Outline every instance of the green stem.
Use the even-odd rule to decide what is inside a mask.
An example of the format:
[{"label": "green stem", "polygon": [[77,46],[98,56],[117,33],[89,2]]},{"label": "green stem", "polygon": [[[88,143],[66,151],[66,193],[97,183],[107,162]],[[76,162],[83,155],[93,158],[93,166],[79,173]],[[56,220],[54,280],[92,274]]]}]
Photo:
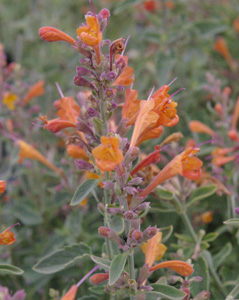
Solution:
[{"label": "green stem", "polygon": [[107,125],[106,114],[106,110],[105,103],[103,99],[104,99],[104,93],[102,85],[101,85],[99,89],[100,106],[101,115],[102,121],[102,136],[107,136]]},{"label": "green stem", "polygon": [[[200,241],[196,234],[194,229],[191,223],[187,213],[186,207],[182,205],[179,199],[175,197],[174,200],[174,201],[179,213],[181,216],[185,224],[193,239],[195,243],[196,244],[200,243]],[[212,265],[210,263],[208,264],[210,272],[213,278],[219,289],[224,296],[226,296],[225,289],[224,291],[223,285],[220,279],[214,269]]]},{"label": "green stem", "polygon": [[239,280],[238,280],[236,285],[232,291],[230,292],[226,298],[226,300],[234,300],[235,298],[239,293]]}]

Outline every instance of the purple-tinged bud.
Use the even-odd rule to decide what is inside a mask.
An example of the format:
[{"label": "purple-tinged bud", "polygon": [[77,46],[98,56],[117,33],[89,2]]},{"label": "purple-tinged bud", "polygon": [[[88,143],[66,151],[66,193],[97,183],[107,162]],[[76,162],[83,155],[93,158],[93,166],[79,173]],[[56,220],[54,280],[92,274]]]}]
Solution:
[{"label": "purple-tinged bud", "polygon": [[103,187],[104,189],[108,190],[112,190],[114,187],[114,183],[109,181],[104,181],[103,183],[102,181]]},{"label": "purple-tinged bud", "polygon": [[94,166],[88,162],[84,160],[76,160],[75,163],[76,167],[80,170],[89,170],[94,169]]},{"label": "purple-tinged bud", "polygon": [[107,21],[110,17],[110,11],[108,9],[104,8],[99,12],[99,14],[97,15],[102,16],[103,19],[107,19]]},{"label": "purple-tinged bud", "polygon": [[141,177],[138,177],[134,178],[128,182],[128,185],[138,185],[142,183],[143,179]]},{"label": "purple-tinged bud", "polygon": [[116,69],[119,69],[119,74],[122,72],[127,65],[127,64],[124,58],[122,57],[121,57],[116,61],[115,65]]},{"label": "purple-tinged bud", "polygon": [[74,79],[74,83],[75,85],[89,88],[98,92],[98,89],[93,82],[91,82],[88,80],[80,76],[75,76]]},{"label": "purple-tinged bud", "polygon": [[127,119],[122,119],[119,124],[116,132],[118,134],[122,137],[124,137],[128,131],[129,131],[131,127],[129,126],[127,126]]},{"label": "purple-tinged bud", "polygon": [[132,289],[136,289],[136,281],[133,279],[129,279],[128,282],[128,286]]},{"label": "purple-tinged bud", "polygon": [[12,300],[24,300],[26,296],[26,294],[24,290],[21,290],[17,291],[11,299]]},{"label": "purple-tinged bud", "polygon": [[103,72],[101,76],[100,75],[100,80],[113,81],[115,81],[116,77],[117,79],[117,74],[113,71],[111,71],[107,73]]},{"label": "purple-tinged bud", "polygon": [[[80,40],[80,37],[79,39],[75,41],[75,45],[77,46],[72,46],[72,48],[73,48],[77,51],[81,53],[86,57],[88,58],[92,57],[92,53],[87,49],[85,44]],[[80,63],[82,64],[81,61]]]},{"label": "purple-tinged bud", "polygon": [[124,192],[125,190],[128,194],[132,195],[136,195],[138,192],[136,188],[129,186],[128,186],[124,188]]},{"label": "purple-tinged bud", "polygon": [[137,206],[135,210],[134,211],[138,216],[140,218],[144,217],[149,211],[151,207],[150,204],[150,202],[145,202]]},{"label": "purple-tinged bud", "polygon": [[144,239],[149,239],[153,237],[153,236],[157,234],[158,230],[156,227],[153,227],[149,226],[148,228],[143,231],[143,235]]},{"label": "purple-tinged bud", "polygon": [[88,76],[92,78],[95,78],[95,76],[94,72],[89,69],[85,68],[86,67],[77,66],[76,69],[77,76]]},{"label": "purple-tinged bud", "polygon": [[124,90],[124,86],[122,85],[116,85],[114,86],[116,90],[120,93],[122,93]]},{"label": "purple-tinged bud", "polygon": [[91,107],[88,108],[86,113],[88,117],[99,117],[100,116],[98,111]]},{"label": "purple-tinged bud", "polygon": [[85,134],[91,137],[93,140],[98,141],[95,136],[93,131],[92,130],[88,125],[86,122],[81,119],[78,119],[78,122],[76,124],[76,128],[80,131],[85,133],[83,134]]},{"label": "purple-tinged bud", "polygon": [[113,62],[113,58],[115,54],[121,54],[124,49],[124,40],[125,39],[121,38],[119,39],[118,39],[112,42],[112,44],[110,46],[110,52],[109,50],[110,56],[110,70],[112,70]]},{"label": "purple-tinged bud", "polygon": [[238,214],[239,214],[239,207],[235,208],[235,213]]},{"label": "purple-tinged bud", "polygon": [[149,266],[148,264],[144,264],[144,266],[142,267],[137,280],[138,284],[142,284],[150,275],[152,272],[149,271]]},{"label": "purple-tinged bud", "polygon": [[192,299],[194,300],[206,300],[210,299],[210,292],[208,291],[203,291],[201,292]]},{"label": "purple-tinged bud", "polygon": [[191,278],[188,280],[191,282],[200,282],[204,279],[203,278],[199,276],[195,276]]},{"label": "purple-tinged bud", "polygon": [[137,158],[139,157],[139,155],[140,151],[138,147],[131,147],[127,152],[125,155],[124,161],[123,161],[126,166],[127,166],[133,161]]},{"label": "purple-tinged bud", "polygon": [[81,58],[79,61],[81,65],[88,65],[90,61],[88,58]]},{"label": "purple-tinged bud", "polygon": [[107,39],[102,41],[103,42],[103,46],[110,46],[111,42],[111,40]]},{"label": "purple-tinged bud", "polygon": [[113,99],[115,97],[115,93],[113,89],[109,88],[108,87],[105,91],[105,95],[106,99]]},{"label": "purple-tinged bud", "polygon": [[132,234],[131,233],[131,237],[134,241],[139,242],[141,239],[142,241],[143,235],[143,233],[139,230],[134,230]]},{"label": "purple-tinged bud", "polygon": [[116,109],[118,106],[114,101],[112,101],[109,106],[107,110],[110,112]]},{"label": "purple-tinged bud", "polygon": [[108,207],[108,209],[107,210],[110,215],[122,214],[123,216],[123,210],[121,208],[117,207]]},{"label": "purple-tinged bud", "polygon": [[100,235],[114,242],[119,245],[123,245],[123,243],[119,236],[111,229],[106,227],[100,226],[102,227],[99,227],[98,231]]},{"label": "purple-tinged bud", "polygon": [[133,211],[130,210],[126,212],[125,211],[124,216],[126,220],[130,220],[137,216]]},{"label": "purple-tinged bud", "polygon": [[[154,289],[150,286],[142,286],[141,289],[147,292],[149,292],[153,290]],[[138,298],[137,300],[139,300]]]}]

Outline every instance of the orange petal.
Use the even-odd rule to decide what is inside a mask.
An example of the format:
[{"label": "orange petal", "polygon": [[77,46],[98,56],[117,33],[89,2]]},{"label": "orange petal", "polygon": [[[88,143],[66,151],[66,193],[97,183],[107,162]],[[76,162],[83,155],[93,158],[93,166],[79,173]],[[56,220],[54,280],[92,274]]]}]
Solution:
[{"label": "orange petal", "polygon": [[76,296],[77,290],[78,289],[77,285],[73,285],[70,289],[61,299],[62,300],[74,300]]},{"label": "orange petal", "polygon": [[66,149],[69,156],[73,157],[74,158],[79,159],[88,160],[89,158],[87,154],[84,149],[77,145],[71,144],[72,145],[67,145]]},{"label": "orange petal", "polygon": [[92,284],[97,285],[109,279],[109,274],[107,273],[99,273],[97,274],[96,274],[90,277],[90,280]]},{"label": "orange petal", "polygon": [[127,125],[133,125],[136,119],[138,111],[139,111],[140,107],[140,100],[136,99],[138,98],[138,92],[139,91],[128,88],[125,92],[125,101],[122,110],[122,118],[124,118],[128,119]]},{"label": "orange petal", "polygon": [[133,81],[134,83],[134,78],[130,78],[132,77],[134,73],[134,69],[128,66],[126,66],[122,73],[119,76],[113,84],[114,85],[121,85],[126,86],[130,85]]},{"label": "orange petal", "polygon": [[18,140],[17,142],[20,147],[19,158],[19,163],[21,163],[25,158],[39,161],[51,169],[59,175],[63,175],[62,174],[61,170],[56,167],[49,161],[38,151],[32,146],[26,143],[22,140]]},{"label": "orange petal", "polygon": [[191,265],[183,261],[179,261],[175,260],[173,261],[168,261],[162,262],[150,268],[150,272],[152,272],[159,269],[164,268],[168,268],[173,270],[183,276],[190,276],[194,271],[194,270]]},{"label": "orange petal", "polygon": [[6,189],[6,182],[4,180],[0,180],[0,193],[4,193]]},{"label": "orange petal", "polygon": [[216,41],[213,46],[213,49],[222,55],[226,61],[227,61],[229,65],[231,65],[233,61],[230,53],[226,43],[225,39],[221,37],[218,37]]},{"label": "orange petal", "polygon": [[16,240],[16,239],[13,232],[12,232],[9,230],[13,227],[11,226],[1,233],[0,234],[0,245],[9,245],[13,244]]},{"label": "orange petal", "polygon": [[143,132],[141,134],[137,140],[136,145],[137,146],[138,146],[145,141],[150,139],[154,139],[158,138],[162,135],[163,131],[164,131],[163,126],[158,126],[158,127],[151,129],[147,129]]},{"label": "orange petal", "polygon": [[190,121],[189,123],[189,127],[192,132],[201,133],[205,133],[211,135],[209,136],[214,136],[215,134],[215,132],[206,125],[199,121]]},{"label": "orange petal", "polygon": [[75,41],[72,37],[65,33],[60,30],[57,29],[53,27],[43,27],[39,29],[39,34],[43,40],[48,41],[46,42],[64,41],[65,41],[72,44],[73,45],[75,45]]},{"label": "orange petal", "polygon": [[43,80],[42,80],[40,81],[39,81],[32,86],[29,90],[27,94],[23,100],[23,105],[26,105],[29,101],[35,97],[39,96],[44,95],[45,91],[44,88],[44,84],[45,84]]},{"label": "orange petal", "polygon": [[212,163],[219,167],[220,167],[232,161],[236,158],[235,154],[234,156],[224,157],[226,156],[220,156],[213,158]]}]

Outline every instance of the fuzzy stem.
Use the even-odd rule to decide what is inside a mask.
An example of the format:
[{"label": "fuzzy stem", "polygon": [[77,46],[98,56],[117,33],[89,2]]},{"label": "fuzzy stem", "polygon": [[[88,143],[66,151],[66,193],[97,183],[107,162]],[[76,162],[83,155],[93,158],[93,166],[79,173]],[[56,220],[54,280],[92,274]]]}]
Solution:
[{"label": "fuzzy stem", "polygon": [[226,298],[226,300],[234,300],[235,298],[239,293],[239,280],[238,280],[236,285],[232,291],[230,292]]},{"label": "fuzzy stem", "polygon": [[102,125],[102,136],[107,136],[107,124],[106,113],[106,109],[104,99],[104,89],[102,85],[101,85],[99,89],[100,106],[101,115],[102,121],[103,122]]}]

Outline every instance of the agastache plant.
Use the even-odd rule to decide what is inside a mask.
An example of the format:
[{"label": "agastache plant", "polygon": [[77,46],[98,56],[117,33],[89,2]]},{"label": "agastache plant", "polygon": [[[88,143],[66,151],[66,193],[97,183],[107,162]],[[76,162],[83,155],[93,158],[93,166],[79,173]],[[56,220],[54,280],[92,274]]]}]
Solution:
[{"label": "agastache plant", "polygon": [[[141,162],[137,164],[140,152],[139,146],[146,140],[157,139],[162,135],[164,127],[172,127],[178,123],[177,104],[168,93],[170,89],[169,85],[164,85],[156,91],[152,90],[147,100],[139,100],[137,91],[132,88],[134,80],[133,69],[128,66],[128,58],[124,53],[128,40],[121,38],[111,41],[103,39],[103,33],[110,15],[108,9],[102,9],[97,15],[92,5],[92,10],[85,15],[86,22],[76,29],[77,35],[76,39],[53,27],[46,27],[40,28],[39,33],[42,39],[48,42],[64,41],[70,44],[73,50],[77,51],[81,55],[74,79],[74,84],[87,90],[80,98],[81,106],[71,97],[64,96],[58,85],[61,99],[54,102],[58,117],[49,121],[46,116],[40,116],[45,128],[55,134],[65,129],[67,154],[75,159],[76,168],[85,172],[87,180],[79,186],[72,200],[71,205],[80,204],[92,192],[98,203],[98,209],[104,217],[104,223],[99,227],[98,232],[105,240],[102,257],[91,256],[96,266],[87,274],[63,296],[62,300],[71,300],[75,299],[78,287],[89,277],[92,285],[105,284],[105,290],[109,295],[111,299],[120,299],[129,298],[133,300],[147,299],[152,296],[163,297],[174,293],[174,299],[190,299],[189,281],[183,280],[180,276],[187,277],[193,274],[194,269],[190,263],[180,260],[170,260],[153,264],[162,258],[167,248],[161,243],[162,233],[156,226],[149,226],[143,230],[141,219],[146,216],[150,208],[150,201],[146,198],[159,184],[177,175],[181,175],[191,180],[200,179],[202,163],[200,159],[195,156],[200,147],[189,147],[172,159],[153,179],[148,186],[144,186],[141,172],[145,167],[158,162],[160,158],[160,145]],[[161,268],[166,268],[179,274],[179,280],[182,284],[180,289],[160,284],[150,284],[148,280],[152,273]],[[136,270],[135,263],[136,255],[134,250],[142,248],[145,255],[145,264]],[[124,94],[125,100],[123,104],[121,121],[119,115],[119,95]],[[166,144],[177,140],[182,136],[178,133],[169,137]],[[130,139],[125,135],[133,125],[133,133]],[[209,292],[206,297],[198,295],[196,299],[209,299]],[[92,275],[99,267],[103,272]]]}]

